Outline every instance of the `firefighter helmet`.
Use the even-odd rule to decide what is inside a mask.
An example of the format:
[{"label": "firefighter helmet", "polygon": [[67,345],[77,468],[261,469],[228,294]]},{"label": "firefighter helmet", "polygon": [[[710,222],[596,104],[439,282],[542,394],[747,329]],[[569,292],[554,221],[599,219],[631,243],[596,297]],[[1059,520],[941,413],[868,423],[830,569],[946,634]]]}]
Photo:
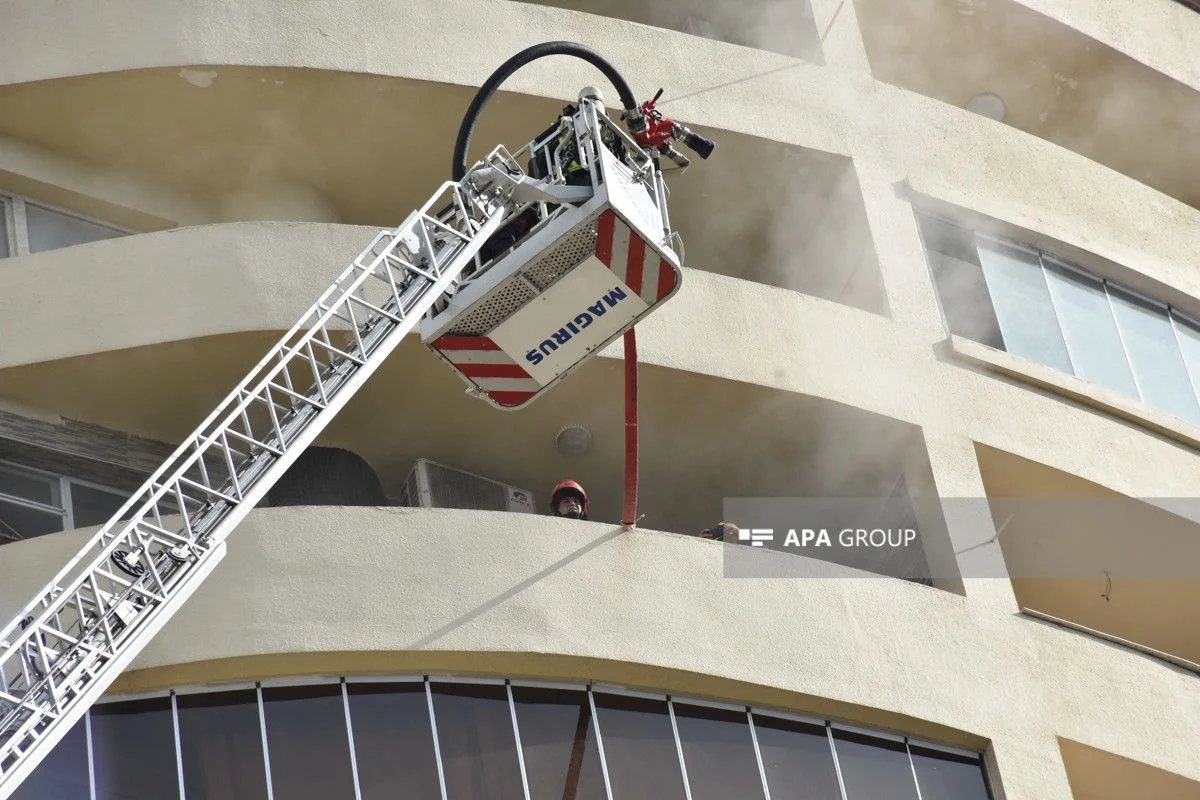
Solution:
[{"label": "firefighter helmet", "polygon": [[574,495],[578,497],[582,510],[581,519],[587,520],[588,516],[588,500],[586,492],[579,483],[570,479],[562,481],[555,486],[551,496],[551,507],[553,515],[558,515],[558,505],[564,495]]}]

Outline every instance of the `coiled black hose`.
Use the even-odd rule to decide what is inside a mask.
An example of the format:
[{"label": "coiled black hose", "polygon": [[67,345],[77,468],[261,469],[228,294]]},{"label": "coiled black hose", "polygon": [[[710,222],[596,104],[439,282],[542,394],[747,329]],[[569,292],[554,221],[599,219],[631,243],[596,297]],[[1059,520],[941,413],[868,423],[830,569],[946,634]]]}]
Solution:
[{"label": "coiled black hose", "polygon": [[566,55],[579,57],[597,67],[612,83],[627,114],[627,120],[640,121],[641,117],[636,100],[627,82],[611,63],[586,46],[574,42],[556,41],[531,46],[510,58],[496,70],[480,88],[473,99],[462,121],[455,145],[452,170],[453,181],[461,181],[465,176],[468,166],[466,160],[472,136],[483,107],[503,82],[521,67],[539,58],[554,55]]}]

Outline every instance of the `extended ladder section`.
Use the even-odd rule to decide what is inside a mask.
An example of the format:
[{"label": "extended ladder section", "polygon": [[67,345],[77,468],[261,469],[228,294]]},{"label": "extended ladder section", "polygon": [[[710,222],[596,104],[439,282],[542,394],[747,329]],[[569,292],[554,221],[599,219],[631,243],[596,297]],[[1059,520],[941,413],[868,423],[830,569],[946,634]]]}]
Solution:
[{"label": "extended ladder section", "polygon": [[[504,169],[485,169],[484,186],[474,172],[460,183],[448,182],[398,229],[381,232],[245,379],[0,634],[0,800],[8,798],[173,615],[225,555],[225,539],[450,286],[514,209],[513,181],[504,181]],[[511,158],[498,147],[486,161],[490,165]]]},{"label": "extended ladder section", "polygon": [[[398,229],[381,232],[225,400],[0,634],[0,800],[9,796],[137,656],[224,557],[226,538],[405,337],[420,327],[423,342],[464,379],[470,392],[499,408],[521,408],[585,362],[677,291],[682,276],[666,211],[666,189],[656,160],[605,116],[603,107],[581,98],[581,107],[514,155],[499,146],[457,183],[448,182]],[[528,158],[529,175],[516,158]]]}]

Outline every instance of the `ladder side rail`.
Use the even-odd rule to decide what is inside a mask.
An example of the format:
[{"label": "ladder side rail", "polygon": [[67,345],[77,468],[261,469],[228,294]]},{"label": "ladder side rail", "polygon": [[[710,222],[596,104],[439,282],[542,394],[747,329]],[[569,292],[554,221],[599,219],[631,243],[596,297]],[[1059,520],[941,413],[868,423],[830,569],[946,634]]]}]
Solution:
[{"label": "ladder side rail", "polygon": [[[453,205],[459,213],[455,214],[458,225],[451,227],[431,219],[424,213],[445,191],[438,192],[423,209],[421,216],[418,220],[425,250],[430,257],[432,275],[423,273],[424,280],[417,281],[407,287],[405,294],[413,303],[413,308],[403,309],[404,302],[397,305],[398,316],[390,314],[372,315],[375,321],[384,321],[385,332],[374,337],[375,346],[372,354],[363,353],[364,358],[358,363],[350,363],[348,369],[343,372],[348,362],[343,360],[335,366],[335,361],[331,357],[329,380],[335,383],[334,392],[342,395],[336,407],[330,405],[319,409],[315,405],[291,406],[292,410],[300,409],[309,413],[297,415],[294,421],[303,421],[306,416],[311,427],[302,431],[290,444],[295,445],[305,440],[311,441],[325,425],[311,426],[320,417],[331,418],[361,383],[365,381],[383,359],[372,357],[382,352],[386,356],[417,323],[426,309],[421,307],[431,305],[449,285],[457,274],[472,258],[486,236],[496,229],[505,215],[503,206],[493,207],[486,223],[477,225],[467,211],[468,204],[461,195],[459,184],[449,183],[453,196]],[[59,636],[60,641],[72,642],[75,649],[83,646],[82,639],[75,640],[47,624],[51,616],[56,618],[73,603],[82,612],[79,591],[87,580],[92,580],[107,557],[111,557],[118,544],[140,544],[144,546],[156,538],[155,526],[150,526],[149,540],[137,535],[147,533],[146,519],[152,511],[155,519],[161,522],[161,516],[158,505],[169,490],[174,489],[179,503],[181,515],[186,519],[187,513],[187,503],[180,484],[188,468],[201,459],[208,446],[214,443],[220,435],[228,432],[228,428],[238,419],[242,417],[242,412],[253,402],[264,399],[269,405],[273,402],[270,394],[273,378],[292,364],[292,359],[284,357],[259,383],[254,392],[246,392],[244,386],[253,381],[254,373],[230,395],[235,407],[225,416],[225,429],[217,428],[202,441],[198,438],[204,436],[203,428],[210,424],[212,418],[220,415],[221,407],[214,413],[198,433],[178,449],[177,456],[183,456],[184,463],[176,470],[171,481],[157,481],[169,468],[171,460],[157,471],[155,479],[148,482],[148,488],[139,494],[149,494],[149,500],[141,508],[142,513],[129,522],[121,532],[114,535],[97,559],[92,571],[82,576],[74,585],[67,589],[60,588],[61,577],[52,584],[49,591],[50,601],[42,600],[47,606],[34,623],[28,626],[15,643],[7,646],[7,656],[17,655],[23,658],[24,648],[34,636],[37,648],[42,648],[47,634]],[[301,341],[289,348],[287,342],[288,337],[260,362],[259,370],[280,355],[283,348],[293,359],[299,355],[301,344],[310,344],[318,332],[327,334],[328,323],[335,316],[339,307],[350,307],[355,300],[354,295],[370,277],[379,277],[375,273],[379,266],[383,265],[393,297],[402,297],[395,285],[392,265],[385,258],[402,238],[398,228],[388,248],[383,253],[376,256],[369,267],[361,265],[361,258],[342,275],[343,280],[357,268],[363,271],[348,287],[343,286],[343,291],[337,302],[322,308],[325,301],[334,293],[334,288],[326,292],[306,317],[306,319],[320,311],[317,317],[319,324],[312,326]],[[169,596],[170,589],[179,585],[178,577],[172,582],[163,578],[151,563],[150,576],[153,584],[157,585],[157,591],[142,590],[144,597],[156,603],[149,605],[150,611],[140,617],[147,619],[159,616],[156,612],[167,607],[166,603],[178,594]],[[49,690],[56,713],[47,712],[65,733],[66,719],[61,713],[64,704],[70,704],[72,698],[59,697],[53,682],[54,666],[46,663],[43,650],[42,666],[48,666],[47,675],[39,685]],[[240,490],[234,493],[242,496],[240,501],[225,511],[244,510],[238,516],[244,516],[270,487],[274,481],[253,486],[244,495]],[[452,252],[444,264],[438,263],[437,253],[433,249],[434,236],[430,234],[430,227],[442,232],[452,234],[460,240],[449,248]],[[303,449],[294,445],[291,449],[292,457],[287,459],[289,443],[281,441],[283,452],[273,464],[259,470],[262,475],[270,471],[269,466],[276,466],[275,472],[279,474],[281,466],[288,466]],[[102,633],[107,632],[105,638],[109,646],[102,652],[95,648],[88,648],[93,656],[113,653],[117,648],[107,624],[108,614],[102,614],[101,619],[105,624]],[[22,697],[20,703],[9,716],[16,716],[29,705]],[[185,527],[185,533],[174,541],[189,541],[191,531]],[[30,720],[26,720],[19,735],[33,729]],[[102,611],[103,601],[97,593],[93,605]],[[131,660],[136,654],[136,649],[126,647],[124,651]],[[277,435],[283,431],[273,415],[272,420]],[[93,679],[97,696],[105,687]],[[5,630],[11,634],[24,615]],[[77,564],[88,553],[86,548],[75,560]],[[364,253],[370,252],[378,243],[379,236]],[[117,513],[118,519],[133,503],[129,502],[123,510]],[[112,675],[108,682],[114,680],[119,671],[108,670]],[[90,621],[92,629],[99,629],[95,619]],[[228,457],[228,445],[223,439],[222,444]],[[117,520],[112,520],[105,528],[110,529]],[[105,573],[105,578],[116,579],[114,575]],[[224,524],[226,534],[233,526]],[[6,693],[12,690],[6,679]],[[232,497],[227,496],[222,499],[228,504]],[[86,659],[81,659],[78,669],[82,668]],[[55,603],[52,598],[61,598],[63,602]],[[80,618],[81,627],[87,628],[84,620]],[[348,392],[340,391],[351,386],[355,387]],[[26,671],[28,666],[22,661],[21,668]],[[360,339],[360,348],[368,344]],[[128,624],[126,628],[135,628],[135,624]],[[128,584],[130,590],[137,587],[133,584]],[[36,601],[26,609],[38,605]],[[218,546],[223,543],[222,539],[216,542]],[[389,322],[392,329],[385,330]],[[227,521],[233,518],[225,514]],[[73,717],[81,715],[79,710]],[[287,464],[280,463],[286,458]],[[230,477],[235,478],[236,470]],[[194,547],[196,542],[188,542]],[[143,625],[140,630],[148,629]],[[78,708],[80,702],[73,705]],[[216,549],[207,551],[213,553]]]}]

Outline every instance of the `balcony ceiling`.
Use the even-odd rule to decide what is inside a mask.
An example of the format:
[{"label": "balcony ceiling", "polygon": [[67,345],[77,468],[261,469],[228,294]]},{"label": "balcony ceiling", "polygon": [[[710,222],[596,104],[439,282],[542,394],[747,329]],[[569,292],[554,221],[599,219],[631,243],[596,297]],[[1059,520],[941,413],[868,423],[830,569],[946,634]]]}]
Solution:
[{"label": "balcony ceiling", "polygon": [[[393,227],[450,177],[454,138],[475,90],[466,87],[370,75],[309,70],[207,67],[184,70],[131,71],[0,87],[0,132],[86,163],[128,171],[217,201],[241,187],[280,178],[313,186],[332,203],[345,223]],[[749,275],[766,260],[801,251],[816,232],[830,230],[829,193],[844,189],[849,160],[746,136],[713,132],[720,144],[711,160],[670,176],[672,220],[685,238],[689,265],[737,276]],[[481,157],[499,142],[515,150],[545,128],[562,108],[560,101],[502,93],[491,100],[474,135],[472,157]],[[819,274],[808,265],[792,265],[795,276],[786,283],[778,273],[768,276],[774,283],[820,295],[823,287],[809,285]]]},{"label": "balcony ceiling", "polygon": [[[900,452],[913,441],[913,428],[834,403],[680,371],[642,366],[640,372],[640,509],[647,527],[691,533],[722,519],[722,497],[785,495],[876,496],[890,494],[898,478]],[[410,336],[334,420],[318,443],[352,449],[373,464],[389,494],[396,495],[416,458],[425,457],[531,490],[545,511],[549,491],[560,478],[574,476],[590,490],[596,520],[618,521],[623,487],[623,369],[620,361],[597,358],[523,412],[502,412],[465,395],[460,380]],[[274,342],[278,334],[232,334],[48,362],[0,371],[1,399],[169,442],[177,442],[189,434]],[[588,426],[596,439],[591,453],[571,459],[557,454],[553,440],[558,429],[572,423]]]},{"label": "balcony ceiling", "polygon": [[976,95],[990,92],[1003,98],[1007,111],[1004,123],[1070,149],[1193,206],[1200,207],[1200,93],[1087,36],[1010,0],[858,0],[856,4],[874,77],[963,108]]}]

